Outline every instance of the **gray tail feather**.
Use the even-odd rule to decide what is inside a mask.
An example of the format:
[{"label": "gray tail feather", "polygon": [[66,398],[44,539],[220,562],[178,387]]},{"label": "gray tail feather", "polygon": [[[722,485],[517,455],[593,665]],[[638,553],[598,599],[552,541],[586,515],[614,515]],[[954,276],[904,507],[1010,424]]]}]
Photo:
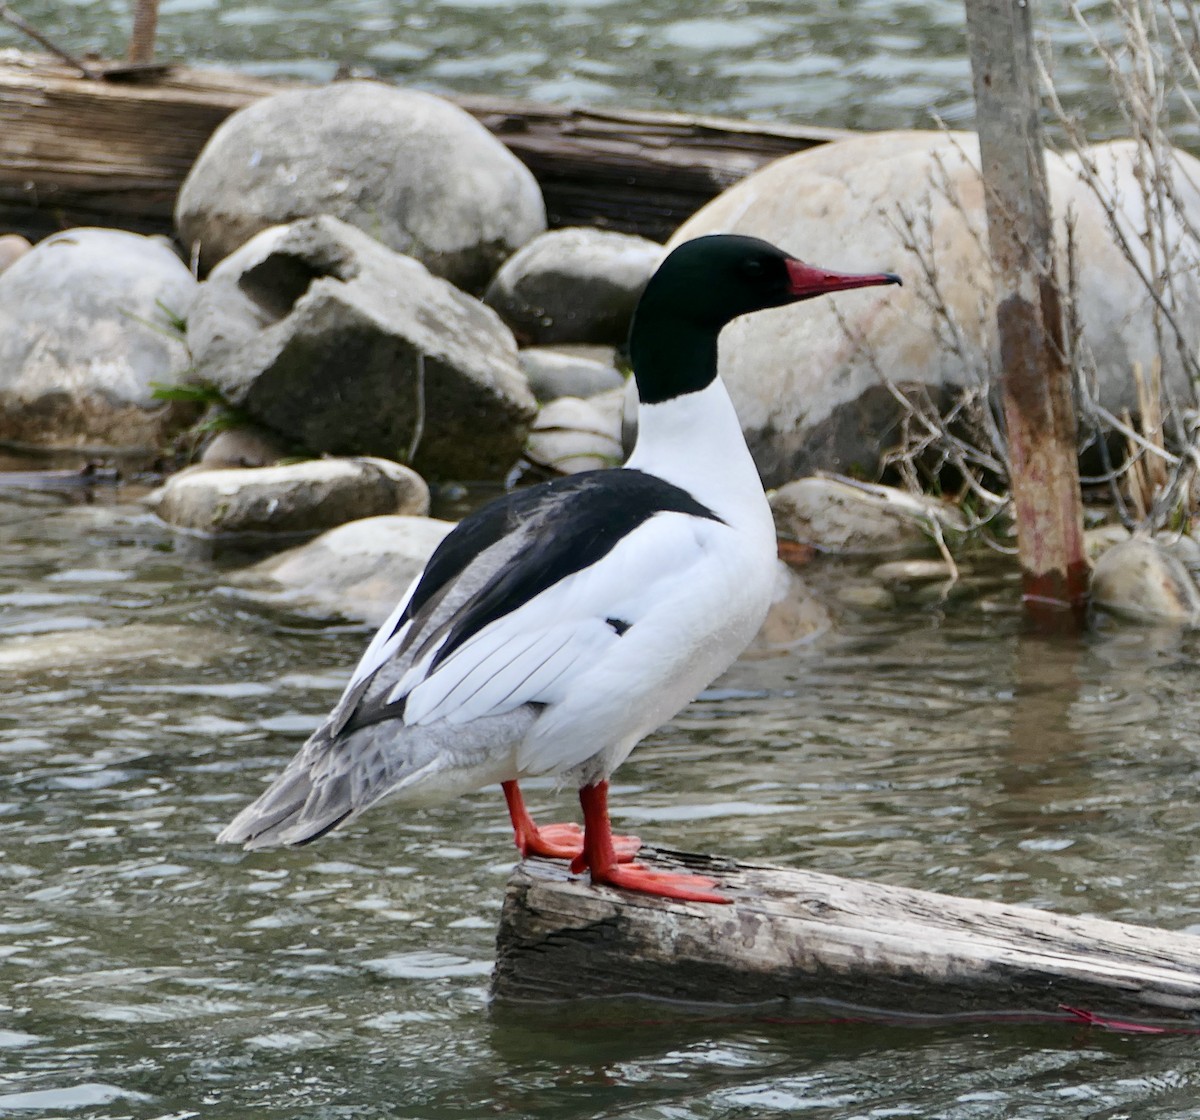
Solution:
[{"label": "gray tail feather", "polygon": [[354,814],[353,808],[348,806],[339,782],[321,782],[314,786],[307,768],[289,767],[258,799],[241,811],[217,837],[220,843],[240,843],[250,850],[280,845],[296,845],[308,843],[327,833]]}]

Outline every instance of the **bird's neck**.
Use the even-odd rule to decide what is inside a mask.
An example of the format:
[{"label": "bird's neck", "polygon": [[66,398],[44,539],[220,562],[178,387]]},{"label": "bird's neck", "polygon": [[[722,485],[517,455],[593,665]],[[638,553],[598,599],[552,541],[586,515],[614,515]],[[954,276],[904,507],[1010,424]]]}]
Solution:
[{"label": "bird's neck", "polygon": [[756,467],[749,452],[735,411],[723,382],[715,376],[705,388],[658,403],[639,404],[637,441],[626,467],[651,473],[689,492],[730,525],[775,537],[771,516]]}]

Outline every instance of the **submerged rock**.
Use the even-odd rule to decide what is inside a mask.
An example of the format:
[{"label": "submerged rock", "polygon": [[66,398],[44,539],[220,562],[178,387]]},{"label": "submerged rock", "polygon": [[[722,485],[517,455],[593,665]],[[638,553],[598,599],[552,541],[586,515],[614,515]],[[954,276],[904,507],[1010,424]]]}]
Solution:
[{"label": "submerged rock", "polygon": [[351,521],[383,514],[427,515],[430,497],[427,485],[415,472],[399,464],[381,459],[360,458],[352,459],[324,459],[279,466],[198,470],[176,475],[146,500],[162,520],[176,527],[209,534],[234,533],[291,533],[320,531]]},{"label": "submerged rock", "polygon": [[110,229],[81,228],[48,237],[0,274],[0,438],[45,446],[159,447],[192,416],[192,409],[164,403],[154,398],[155,384],[175,384],[189,365],[189,356],[177,322],[189,313],[198,285],[166,241]]},{"label": "submerged rock", "polygon": [[494,307],[520,340],[525,344],[582,343],[624,344],[637,299],[664,254],[662,245],[644,238],[591,228],[569,228],[549,231],[533,239],[504,264],[484,294],[484,301]]},{"label": "submerged rock", "polygon": [[804,580],[781,561],[777,566],[776,580],[771,604],[766,617],[748,651],[749,655],[778,652],[812,640],[831,629],[833,621],[830,611]]},{"label": "submerged rock", "polygon": [[1188,570],[1166,544],[1144,537],[1136,537],[1114,545],[1101,555],[1092,572],[1091,592],[1093,604],[1118,615],[1140,621],[1200,624],[1200,591]]},{"label": "submerged rock", "polygon": [[217,659],[227,647],[217,632],[208,632],[195,625],[132,624],[121,626],[74,629],[0,639],[0,674],[66,671],[82,667],[89,673],[127,668],[131,663],[144,664],[151,658],[157,666],[196,667]]},{"label": "submerged rock", "polygon": [[906,492],[880,486],[860,486],[830,478],[812,477],[793,481],[769,496],[779,535],[825,552],[848,555],[914,553],[933,549],[932,527],[936,524],[951,531],[965,528],[958,511],[932,498],[914,496]]},{"label": "submerged rock", "polygon": [[206,271],[267,227],[326,213],[352,224],[394,250],[415,257],[434,273],[465,289],[478,292],[508,256],[546,227],[545,206],[537,182],[525,166],[481,124],[459,107],[431,94],[368,81],[344,81],[317,88],[284,92],[257,101],[233,114],[215,130],[181,188],[174,215],[184,245],[199,245],[201,267]]},{"label": "submerged rock", "polygon": [[335,217],[320,217],[263,232],[218,266],[202,286],[187,327],[198,378],[217,387],[228,401],[264,427],[314,453],[371,455],[408,461],[424,475],[438,478],[481,479],[502,477],[518,457],[537,405],[518,366],[515,341],[493,311],[430,273],[419,262],[390,250]]},{"label": "submerged rock", "polygon": [[271,603],[324,616],[356,618],[376,626],[382,624],[443,539],[454,527],[453,523],[425,517],[381,516],[346,523],[303,545],[274,556],[237,575],[234,582],[254,595]]},{"label": "submerged rock", "polygon": [[889,588],[908,587],[932,583],[941,583],[955,578],[955,574],[944,559],[908,559],[888,562],[877,566],[872,570],[872,577],[882,585]]}]

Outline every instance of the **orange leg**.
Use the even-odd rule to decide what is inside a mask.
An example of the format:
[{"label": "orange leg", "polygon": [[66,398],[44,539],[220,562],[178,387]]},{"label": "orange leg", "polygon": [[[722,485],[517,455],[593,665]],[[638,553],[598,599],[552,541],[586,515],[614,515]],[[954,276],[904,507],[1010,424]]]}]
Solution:
[{"label": "orange leg", "polygon": [[716,880],[697,875],[656,871],[637,863],[621,861],[615,848],[607,808],[608,785],[606,780],[580,788],[580,799],[584,817],[583,851],[571,861],[571,871],[577,873],[590,869],[592,883],[600,883],[648,894],[691,901],[729,904],[734,900],[711,890],[718,885]]},{"label": "orange leg", "polygon": [[[537,826],[527,811],[517,782],[513,780],[501,783],[513,826],[515,843],[523,858],[533,855],[559,859],[574,860],[582,855],[584,848],[584,829],[573,823],[565,823]],[[643,844],[637,836],[617,836],[611,838],[617,862],[630,862]]]}]

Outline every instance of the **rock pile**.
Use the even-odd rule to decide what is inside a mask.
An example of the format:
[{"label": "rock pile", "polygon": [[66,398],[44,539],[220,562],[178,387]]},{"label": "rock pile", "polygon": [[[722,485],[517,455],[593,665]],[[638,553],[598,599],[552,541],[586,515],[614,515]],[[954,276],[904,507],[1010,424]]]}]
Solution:
[{"label": "rock pile", "polygon": [[[654,242],[598,230],[546,230],[545,206],[533,175],[483,127],[448,101],[376,83],[352,81],[269,97],[233,115],[214,134],[182,188],[175,211],[181,247],[115,230],[73,229],[35,245],[0,234],[0,440],[44,446],[168,449],[207,402],[211,427],[223,427],[191,470],[170,480],[152,501],[159,517],[193,533],[295,534],[339,527],[259,576],[298,600],[371,618],[434,548],[446,528],[427,519],[430,480],[505,480],[523,463],[559,473],[613,466],[631,449],[637,400],[619,362],[637,296],[666,250]],[[963,521],[943,504],[806,474],[829,471],[872,477],[897,434],[898,406],[888,383],[944,401],[987,374],[993,348],[991,291],[977,146],[968,134],[878,133],[819,147],[772,164],[732,187],[684,225],[671,243],[716,231],[754,233],[829,268],[895,270],[906,279],[903,291],[873,289],[735,323],[722,338],[722,369],[737,406],[792,557],[816,551],[867,560],[872,574],[844,592],[853,610],[954,581],[953,569],[927,557],[937,536],[963,533]],[[1117,141],[1070,159],[1047,157],[1060,247],[1071,211],[1081,339],[1096,361],[1098,397],[1113,414],[1137,408],[1133,367],[1149,368],[1155,352],[1153,302],[1138,280],[1137,233],[1144,225],[1134,146]],[[1141,616],[1199,618],[1187,559],[1129,540],[1100,556],[1096,600]],[[1181,217],[1171,235],[1171,260],[1197,268],[1200,162],[1175,152]],[[782,576],[777,631],[797,633],[806,597]],[[1200,348],[1200,294],[1194,285],[1175,314]],[[1135,260],[1119,247],[1095,191],[1105,185]],[[373,567],[390,548],[408,553],[390,583]],[[1165,383],[1182,391],[1183,370],[1166,354]]]}]

